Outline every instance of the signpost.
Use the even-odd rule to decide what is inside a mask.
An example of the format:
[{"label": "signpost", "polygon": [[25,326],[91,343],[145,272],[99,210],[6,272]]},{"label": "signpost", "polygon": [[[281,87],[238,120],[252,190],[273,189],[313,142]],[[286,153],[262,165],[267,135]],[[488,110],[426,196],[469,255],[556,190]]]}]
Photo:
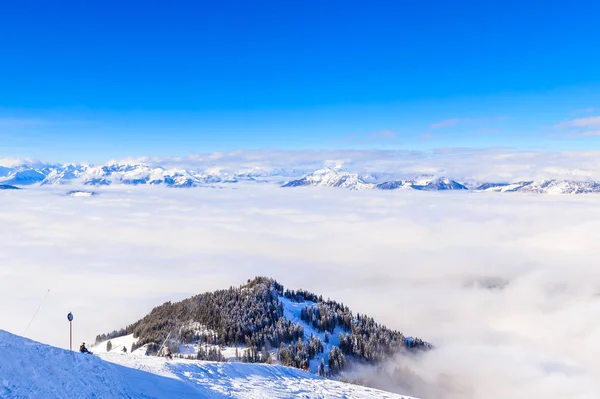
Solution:
[{"label": "signpost", "polygon": [[72,327],[73,315],[70,311],[67,316],[68,321],[69,319],[70,331],[70,351],[72,354]]}]

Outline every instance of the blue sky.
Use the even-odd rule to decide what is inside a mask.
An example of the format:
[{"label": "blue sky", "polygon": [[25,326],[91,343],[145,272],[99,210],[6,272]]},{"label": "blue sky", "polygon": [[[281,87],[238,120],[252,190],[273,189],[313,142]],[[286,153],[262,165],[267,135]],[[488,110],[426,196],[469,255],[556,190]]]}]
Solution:
[{"label": "blue sky", "polygon": [[239,149],[281,149],[384,148],[425,150],[452,147],[507,147],[547,150],[574,150],[598,148],[600,138],[600,95],[599,2],[468,1],[308,1],[298,2],[264,1],[76,2],[19,1],[7,3],[0,14],[0,156],[28,157],[62,161],[97,161],[128,156],[173,156]]}]

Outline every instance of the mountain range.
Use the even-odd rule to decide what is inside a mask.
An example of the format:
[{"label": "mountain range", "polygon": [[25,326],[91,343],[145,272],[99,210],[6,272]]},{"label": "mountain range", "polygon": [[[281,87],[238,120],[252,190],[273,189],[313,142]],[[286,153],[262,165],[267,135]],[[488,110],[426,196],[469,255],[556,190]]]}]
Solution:
[{"label": "mountain range", "polygon": [[178,188],[223,185],[245,182],[252,183],[273,183],[287,188],[296,187],[334,187],[352,190],[397,190],[440,191],[517,192],[547,194],[579,194],[600,192],[600,181],[561,180],[553,179],[506,182],[492,182],[455,179],[443,176],[423,175],[414,178],[390,180],[379,177],[375,174],[361,174],[349,171],[340,165],[329,166],[313,171],[263,167],[254,167],[249,169],[231,170],[212,168],[201,170],[152,166],[140,163],[122,163],[114,162],[103,165],[69,164],[54,164],[22,165],[11,167],[0,166],[0,189],[32,185],[67,185],[90,186],[129,185],[159,185]]}]

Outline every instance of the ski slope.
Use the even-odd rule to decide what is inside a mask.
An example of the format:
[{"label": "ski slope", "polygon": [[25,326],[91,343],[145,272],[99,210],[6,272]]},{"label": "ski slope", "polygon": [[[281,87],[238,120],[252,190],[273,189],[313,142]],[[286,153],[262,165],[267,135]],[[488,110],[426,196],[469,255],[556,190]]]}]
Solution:
[{"label": "ski slope", "polygon": [[324,379],[301,370],[286,367],[257,364],[204,362],[176,359],[171,361],[156,357],[129,355],[112,351],[97,356],[74,353],[32,341],[0,330],[0,399],[42,399],[63,398],[78,399],[89,398],[100,399],[127,398],[131,399],[202,398],[290,398],[294,397],[311,398],[358,398],[411,399],[404,396],[354,385]]},{"label": "ski slope", "polygon": [[[133,345],[139,340],[134,338],[132,334],[124,336],[110,339],[93,346],[86,345],[89,349],[91,351],[95,354],[107,353],[107,342],[110,341],[112,346],[110,353],[122,352],[124,347],[128,353],[132,352]],[[145,353],[145,350],[139,352],[142,354]]]},{"label": "ski slope", "polygon": [[295,302],[283,296],[279,296],[279,300],[283,304],[284,310],[284,317],[296,324],[302,325],[304,332],[304,338],[308,339],[311,335],[321,339],[323,343],[324,352],[321,354],[317,354],[309,363],[309,368],[311,372],[316,374],[322,358],[327,366],[328,363],[327,358],[328,353],[332,350],[333,346],[339,346],[340,341],[339,334],[344,332],[339,326],[335,328],[334,332],[329,335],[329,342],[327,343],[325,339],[325,333],[319,331],[312,326],[312,324],[306,322],[301,319],[301,310],[307,307],[315,307],[318,305],[311,301]]}]

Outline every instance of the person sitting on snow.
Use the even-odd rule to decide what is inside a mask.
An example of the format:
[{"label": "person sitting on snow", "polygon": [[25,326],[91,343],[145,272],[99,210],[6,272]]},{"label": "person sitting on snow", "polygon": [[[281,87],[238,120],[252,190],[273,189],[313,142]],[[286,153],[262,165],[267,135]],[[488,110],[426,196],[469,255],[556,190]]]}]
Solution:
[{"label": "person sitting on snow", "polygon": [[86,353],[91,354],[87,348],[86,349],[85,342],[83,342],[80,347],[80,352],[82,353]]}]

